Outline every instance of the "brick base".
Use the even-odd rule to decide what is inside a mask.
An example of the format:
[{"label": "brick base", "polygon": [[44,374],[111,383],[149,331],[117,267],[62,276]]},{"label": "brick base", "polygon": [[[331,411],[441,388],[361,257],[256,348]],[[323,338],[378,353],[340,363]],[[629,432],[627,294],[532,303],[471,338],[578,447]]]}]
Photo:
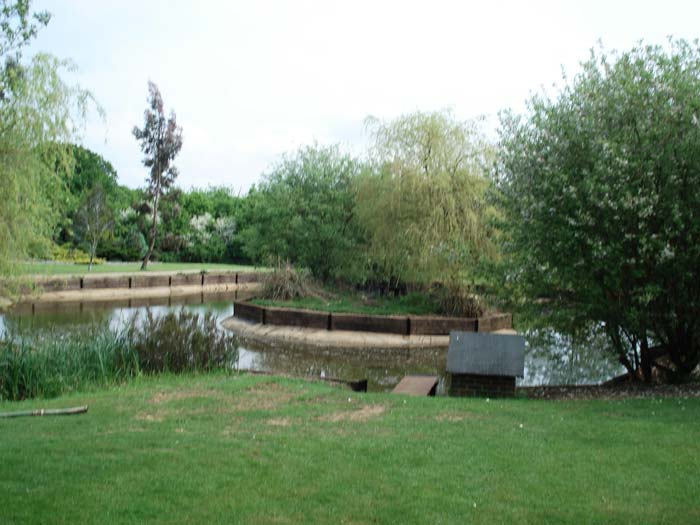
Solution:
[{"label": "brick base", "polygon": [[451,384],[449,388],[449,395],[461,397],[468,396],[497,397],[513,397],[515,393],[515,377],[499,376],[491,376],[464,374],[451,374]]}]

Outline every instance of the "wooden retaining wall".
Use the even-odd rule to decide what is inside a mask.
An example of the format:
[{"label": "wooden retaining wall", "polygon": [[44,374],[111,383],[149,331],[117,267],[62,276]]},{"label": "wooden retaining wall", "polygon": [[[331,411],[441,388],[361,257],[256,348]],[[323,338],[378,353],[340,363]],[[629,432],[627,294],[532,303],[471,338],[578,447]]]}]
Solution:
[{"label": "wooden retaining wall", "polygon": [[344,313],[333,313],[331,316],[331,330],[338,330],[361,331],[370,332],[389,333],[403,335],[409,335],[409,318],[397,316],[385,316],[363,315]]},{"label": "wooden retaining wall", "polygon": [[130,288],[131,278],[128,276],[91,276],[82,278],[82,289],[101,289],[124,288]]},{"label": "wooden retaining wall", "polygon": [[[331,329],[331,315],[326,312],[322,312],[307,310],[292,310],[284,308],[266,307],[264,310],[264,324],[272,325],[293,326],[321,329]],[[234,310],[237,309],[234,302]]]},{"label": "wooden retaining wall", "polygon": [[261,324],[333,330],[343,330],[387,333],[401,335],[447,335],[454,330],[474,332],[486,332],[512,327],[512,314],[495,314],[479,318],[462,318],[431,316],[388,316],[326,312],[289,308],[261,306],[250,302],[234,301],[234,317]]},{"label": "wooden retaining wall", "polygon": [[163,287],[170,287],[170,275],[137,275],[131,277],[131,288],[140,288]]},{"label": "wooden retaining wall", "polygon": [[[144,288],[183,286],[202,286],[222,284],[238,284],[259,282],[263,274],[258,272],[208,272],[206,273],[186,273],[166,275],[156,275],[142,274],[110,276],[97,274],[80,277],[60,277],[42,278],[35,284],[45,292],[75,291],[85,289]],[[31,291],[28,287],[23,293],[30,293]]]}]

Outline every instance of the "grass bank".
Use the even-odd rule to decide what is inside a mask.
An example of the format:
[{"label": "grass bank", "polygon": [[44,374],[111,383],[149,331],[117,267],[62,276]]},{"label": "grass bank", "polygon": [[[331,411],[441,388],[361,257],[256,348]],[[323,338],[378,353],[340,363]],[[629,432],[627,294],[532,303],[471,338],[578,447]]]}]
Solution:
[{"label": "grass bank", "polygon": [[[94,266],[90,273],[86,264],[80,264],[56,262],[29,262],[21,265],[20,270],[23,274],[36,275],[86,275],[98,273],[131,273],[140,271],[141,262],[118,263],[110,262]],[[149,264],[146,271],[153,272],[206,271],[218,270],[235,271],[263,271],[253,266],[242,265],[207,263],[164,263],[156,262]]]},{"label": "grass bank", "polygon": [[403,296],[376,296],[340,290],[329,291],[329,298],[311,297],[296,298],[284,301],[263,299],[252,299],[253,303],[263,306],[273,306],[314,310],[336,313],[355,313],[381,315],[430,315],[439,312],[439,303],[427,294],[416,292],[412,292]]},{"label": "grass bank", "polygon": [[90,405],[90,412],[84,416],[1,419],[0,522],[5,523],[432,523],[696,523],[700,520],[697,443],[700,438],[700,399],[545,402],[521,399],[509,400],[410,398],[388,394],[353,394],[321,384],[281,378],[214,375],[145,377],[123,386],[92,393],[76,393],[46,402],[0,403],[0,411]]}]

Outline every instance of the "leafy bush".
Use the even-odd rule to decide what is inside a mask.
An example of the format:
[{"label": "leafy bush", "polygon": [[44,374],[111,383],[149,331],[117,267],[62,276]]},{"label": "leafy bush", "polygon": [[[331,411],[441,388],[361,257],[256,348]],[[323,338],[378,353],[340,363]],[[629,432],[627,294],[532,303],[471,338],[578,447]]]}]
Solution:
[{"label": "leafy bush", "polygon": [[340,151],[338,147],[304,147],[292,156],[286,157],[248,194],[246,209],[240,225],[240,238],[245,252],[255,263],[263,263],[270,257],[280,257],[300,267],[308,268],[317,277],[324,280],[345,277],[361,259],[360,234],[353,220],[355,204],[353,181],[363,168],[362,163]]},{"label": "leafy bush", "polygon": [[177,312],[171,312],[163,316],[155,316],[149,309],[142,323],[131,325],[131,340],[135,351],[138,355],[141,368],[144,372],[153,373],[164,372],[207,371],[219,368],[231,369],[237,361],[237,341],[235,337],[219,329],[216,318],[210,311],[202,316],[182,309]]},{"label": "leafy bush", "polygon": [[503,291],[517,303],[522,301],[558,330],[572,333],[603,325],[617,357],[631,375],[653,380],[656,355],[669,354],[671,371],[677,380],[687,379],[700,361],[700,221],[697,214],[700,209],[700,129],[697,110],[700,106],[700,43],[680,40],[662,47],[641,45],[623,53],[592,53],[577,76],[568,79],[557,96],[533,96],[524,115],[505,113],[502,117],[499,190],[505,215],[503,245],[505,250]]},{"label": "leafy bush", "polygon": [[[63,262],[67,262],[77,264],[89,264],[90,260],[90,255],[78,248],[66,245],[56,245],[52,251],[53,260]],[[106,259],[95,257],[92,264],[103,264]]]}]

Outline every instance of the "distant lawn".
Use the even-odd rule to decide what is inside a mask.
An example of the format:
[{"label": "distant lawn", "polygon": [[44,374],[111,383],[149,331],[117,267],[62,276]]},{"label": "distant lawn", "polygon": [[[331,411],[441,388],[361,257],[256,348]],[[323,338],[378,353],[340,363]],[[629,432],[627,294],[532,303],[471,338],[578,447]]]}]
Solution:
[{"label": "distant lawn", "polygon": [[[22,272],[26,274],[49,275],[63,275],[67,274],[78,275],[85,275],[93,273],[107,273],[136,272],[140,271],[141,262],[119,263],[108,262],[100,265],[94,265],[92,271],[88,273],[88,266],[84,264],[41,262],[30,262],[22,265]],[[261,271],[262,269],[251,266],[213,263],[164,263],[156,262],[148,264],[147,271],[159,272],[166,271],[219,270],[236,271]]]},{"label": "distant lawn", "polygon": [[354,313],[384,315],[429,315],[439,313],[439,305],[430,297],[426,294],[415,292],[410,293],[404,296],[370,296],[359,293],[344,292],[334,292],[332,298],[324,299],[313,297],[299,298],[287,301],[277,301],[262,299],[253,299],[253,303],[263,306],[274,306],[315,310],[337,313]]},{"label": "distant lawn", "polygon": [[431,524],[450,523],[700,523],[700,454],[700,399],[601,401],[561,401],[410,398],[389,394],[357,394],[316,383],[270,377],[213,375],[147,378],[113,390],[73,394],[49,401],[0,403],[0,411],[90,405],[89,414],[78,416],[0,419],[0,523],[330,523]]}]

